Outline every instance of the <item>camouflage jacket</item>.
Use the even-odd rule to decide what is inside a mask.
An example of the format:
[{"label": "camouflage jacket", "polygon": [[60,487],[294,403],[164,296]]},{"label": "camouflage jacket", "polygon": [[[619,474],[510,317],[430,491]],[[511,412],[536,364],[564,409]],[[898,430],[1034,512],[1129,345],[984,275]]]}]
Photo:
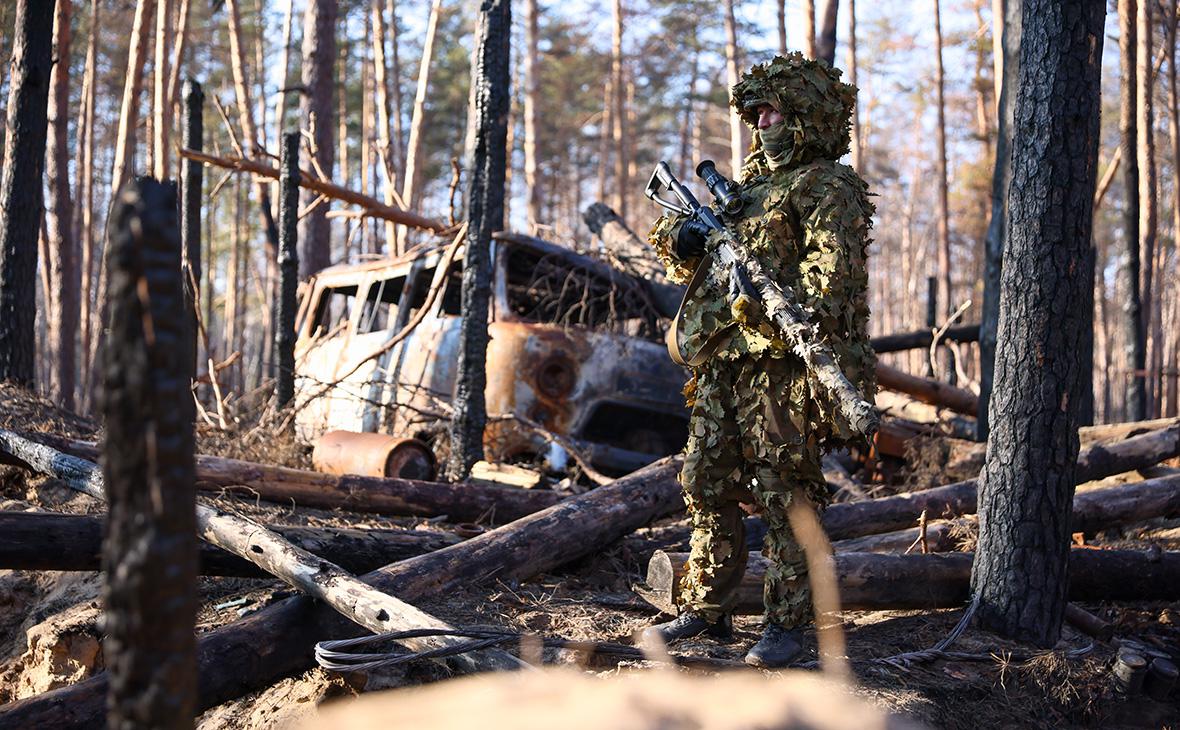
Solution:
[{"label": "camouflage jacket", "polygon": [[[833,160],[847,148],[847,131],[832,143],[833,117],[847,118],[848,110],[830,94],[812,102],[812,113],[787,119],[796,136],[789,162],[770,168],[757,134],[740,189],[745,205],[739,216],[722,220],[736,232],[740,241],[782,287],[793,292],[834,352],[847,377],[870,401],[875,393],[875,358],[868,340],[868,320],[866,256],[873,210],[864,181],[849,167]],[[707,279],[686,304],[682,333],[686,351],[693,352],[718,332],[730,328],[713,357],[725,361],[754,356],[797,359],[776,335],[775,327],[758,312],[739,320],[730,309],[727,294],[718,284]],[[795,54],[754,69],[735,90],[735,106],[754,91],[767,98],[766,87],[785,75],[823,74],[821,82],[838,72],[814,68]],[[648,237],[673,282],[688,283],[700,259],[679,260],[672,250],[681,218],[667,215],[659,219]],[[829,424],[836,418],[831,404],[820,404],[823,417]],[[808,106],[791,97],[782,103],[797,111]]]}]

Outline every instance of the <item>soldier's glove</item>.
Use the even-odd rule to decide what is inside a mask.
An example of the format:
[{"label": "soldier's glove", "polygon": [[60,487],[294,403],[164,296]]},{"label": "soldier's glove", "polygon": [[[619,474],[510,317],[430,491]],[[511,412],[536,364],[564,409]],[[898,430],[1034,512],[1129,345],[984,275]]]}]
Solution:
[{"label": "soldier's glove", "polygon": [[710,229],[702,222],[693,219],[689,219],[682,222],[678,228],[676,239],[673,251],[678,258],[685,260],[701,256],[705,252],[706,242]]}]

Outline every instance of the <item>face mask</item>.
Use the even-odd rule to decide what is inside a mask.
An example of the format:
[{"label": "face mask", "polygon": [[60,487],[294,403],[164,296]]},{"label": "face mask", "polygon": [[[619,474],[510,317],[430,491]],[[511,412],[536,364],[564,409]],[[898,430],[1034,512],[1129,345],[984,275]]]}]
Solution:
[{"label": "face mask", "polygon": [[785,120],[764,129],[757,131],[770,168],[776,170],[785,167],[791,163],[796,151],[796,141],[801,129],[797,122],[792,126]]}]

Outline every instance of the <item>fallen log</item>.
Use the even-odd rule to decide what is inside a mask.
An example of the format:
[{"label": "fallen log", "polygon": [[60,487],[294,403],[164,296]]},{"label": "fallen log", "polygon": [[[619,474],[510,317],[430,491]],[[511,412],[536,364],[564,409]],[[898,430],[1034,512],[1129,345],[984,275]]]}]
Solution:
[{"label": "fallen log", "polygon": [[[450,590],[494,581],[524,580],[594,552],[651,521],[684,508],[676,478],[680,461],[666,458],[604,486],[451,547],[387,566],[362,577],[368,584],[411,601],[441,596]],[[199,711],[274,683],[279,678],[310,667],[315,641],[359,635],[357,627],[328,608],[303,596],[293,596],[252,614],[242,620],[201,635],[198,644],[200,674]],[[0,706],[0,727],[52,727],[60,729],[92,727],[101,722],[107,677],[103,674],[80,683]]]},{"label": "fallen log", "polygon": [[974,418],[962,415],[948,409],[922,402],[905,394],[888,390],[882,390],[876,394],[876,404],[882,413],[907,419],[916,423],[935,426],[938,430],[957,439],[973,440],[977,426]]},{"label": "fallen log", "polygon": [[[874,337],[870,341],[875,352],[879,354],[902,351],[920,348],[929,348],[933,339],[933,333],[930,328],[906,333],[899,333]],[[941,339],[962,343],[979,341],[980,324],[965,324],[949,327]]]},{"label": "fallen log", "polygon": [[[852,610],[926,609],[960,607],[969,599],[972,553],[953,553],[922,555],[886,555],[871,553],[839,553],[834,556],[842,609]],[[1167,552],[1077,549],[1071,552],[1069,598],[1074,601],[1180,600],[1180,551]],[[658,551],[650,559],[645,585],[636,588],[638,593],[663,612],[676,613],[679,586],[689,554]],[[763,611],[763,583],[768,562],[760,553],[751,553],[746,572],[739,589],[739,600],[735,612],[742,614],[757,614]]]},{"label": "fallen log", "polygon": [[[830,538],[836,540],[904,529],[913,525],[924,509],[933,520],[976,512],[977,479],[972,479],[919,492],[904,493],[863,502],[840,503],[830,506],[823,515],[823,524]],[[1109,445],[1094,445],[1079,452],[1075,482],[1081,483],[1153,465],[1180,454],[1180,424],[1141,435]]]},{"label": "fallen log", "polygon": [[[197,502],[196,507],[196,529],[199,537],[253,563],[268,573],[328,605],[352,622],[377,633],[426,628],[452,628],[444,622],[400,599],[369,586],[341,568],[302,549],[256,522]],[[92,463],[57,451],[0,429],[0,448],[29,468],[60,479],[71,488],[101,500],[107,497],[102,470]],[[486,650],[456,657],[452,660],[466,670],[512,669],[520,666],[520,661],[500,650]],[[403,644],[416,651],[438,648],[461,642],[447,636],[402,640]]]},{"label": "fallen log", "polygon": [[[106,520],[102,516],[25,512],[0,512],[0,569],[22,570],[101,571],[101,552]],[[412,530],[325,528],[273,525],[267,527],[300,548],[325,559],[353,573],[365,572],[387,564],[436,550],[459,542],[460,538],[451,534]],[[267,578],[272,576],[254,564],[209,543],[200,545],[200,574],[208,576],[252,577]]]},{"label": "fallen log", "polygon": [[[469,485],[350,475],[334,475],[206,455],[197,455],[197,489],[229,493],[283,504],[394,515],[433,517],[445,515],[453,522],[510,521],[546,508],[564,498],[556,492],[505,487],[485,487],[473,488]],[[92,460],[97,457],[97,446],[92,443],[62,439],[42,434],[29,437],[80,458]]]},{"label": "fallen log", "polygon": [[[1172,517],[1180,515],[1180,473],[1156,478],[1099,488],[1075,494],[1072,516],[1072,530],[1090,535],[1115,526],[1131,524],[1159,517]],[[844,552],[897,552],[905,550],[919,538],[920,532],[917,527],[902,530],[841,540],[833,543],[833,550]],[[927,525],[927,538],[931,553],[954,550],[953,523],[940,519]]]},{"label": "fallen log", "polygon": [[907,394],[924,403],[948,409],[964,415],[975,416],[978,410],[978,396],[968,390],[960,388],[929,378],[914,376],[879,361],[876,370],[878,384],[881,387]]}]

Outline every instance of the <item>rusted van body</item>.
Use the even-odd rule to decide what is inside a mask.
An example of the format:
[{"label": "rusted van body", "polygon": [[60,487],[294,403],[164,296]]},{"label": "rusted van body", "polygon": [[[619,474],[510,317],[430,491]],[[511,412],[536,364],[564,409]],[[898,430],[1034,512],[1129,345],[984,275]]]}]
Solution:
[{"label": "rusted van body", "polygon": [[[620,474],[683,448],[688,420],[681,391],[687,373],[670,361],[662,343],[667,314],[676,294],[674,289],[624,274],[603,263],[533,237],[503,232],[494,239],[486,397],[489,425],[484,438],[489,460],[524,461],[554,453],[551,445],[528,422],[568,438],[598,469]],[[390,259],[326,269],[302,285],[296,344],[297,435],[307,441],[337,429],[422,438],[437,434],[454,393],[460,330],[461,255],[456,256],[437,297],[427,296],[444,252],[437,249]],[[400,342],[388,344],[407,324],[421,319]]]}]

